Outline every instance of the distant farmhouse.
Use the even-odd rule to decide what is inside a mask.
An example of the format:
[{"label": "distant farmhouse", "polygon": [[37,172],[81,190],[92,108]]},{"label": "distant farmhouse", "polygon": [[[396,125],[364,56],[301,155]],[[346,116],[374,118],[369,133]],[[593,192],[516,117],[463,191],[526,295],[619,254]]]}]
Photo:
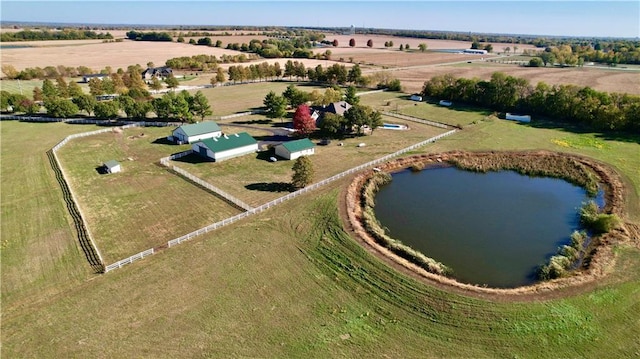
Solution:
[{"label": "distant farmhouse", "polygon": [[335,102],[325,106],[313,106],[312,111],[311,117],[316,121],[316,126],[318,126],[322,119],[325,113],[331,113],[339,115],[344,117],[345,112],[349,110],[353,106],[345,101],[338,101],[340,102]]},{"label": "distant farmhouse", "polygon": [[217,162],[231,158],[240,156],[258,151],[258,144],[256,140],[246,132],[236,134],[226,135],[214,138],[208,138],[197,142],[192,145],[192,150],[196,153],[202,156],[213,160]]},{"label": "distant farmhouse", "polygon": [[109,78],[109,75],[107,74],[89,74],[87,75],[83,75],[83,81],[84,83],[88,83],[90,80],[95,78],[101,80],[106,79],[104,78]]},{"label": "distant farmhouse", "polygon": [[276,146],[275,149],[275,154],[279,156],[288,160],[294,160],[302,156],[309,156],[315,154],[315,144],[307,138],[297,140],[285,142]]},{"label": "distant farmhouse", "polygon": [[169,77],[173,74],[171,67],[164,66],[162,67],[148,68],[142,72],[142,76],[143,80],[149,80],[155,77],[161,79]]},{"label": "distant farmhouse", "polygon": [[222,135],[222,131],[216,122],[212,121],[206,121],[198,123],[180,126],[172,132],[172,135],[168,137],[168,140],[181,144],[186,143],[193,143],[205,139],[209,139],[219,137]]}]

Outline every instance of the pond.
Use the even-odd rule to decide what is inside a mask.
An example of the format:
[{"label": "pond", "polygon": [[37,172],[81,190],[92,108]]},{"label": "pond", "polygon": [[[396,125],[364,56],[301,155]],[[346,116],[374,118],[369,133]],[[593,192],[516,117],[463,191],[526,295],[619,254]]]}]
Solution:
[{"label": "pond", "polygon": [[392,183],[382,187],[376,196],[375,214],[382,226],[387,228],[387,234],[396,239],[453,269],[453,277],[460,282],[499,288],[512,288],[537,282],[536,269],[558,251],[558,247],[569,242],[570,233],[579,228],[578,208],[589,199],[584,189],[559,179],[524,176],[512,171],[479,173],[461,170],[454,167],[428,168],[419,172],[406,170],[393,174]]}]

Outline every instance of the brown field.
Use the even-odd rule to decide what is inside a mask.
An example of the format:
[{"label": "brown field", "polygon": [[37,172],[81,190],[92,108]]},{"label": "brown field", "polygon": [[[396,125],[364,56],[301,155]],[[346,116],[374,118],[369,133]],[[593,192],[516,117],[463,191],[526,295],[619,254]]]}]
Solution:
[{"label": "brown field", "polygon": [[580,86],[588,86],[601,91],[635,94],[640,94],[640,77],[637,72],[633,72],[621,70],[612,70],[596,68],[531,68],[509,65],[477,63],[469,64],[464,64],[444,66],[429,66],[398,70],[393,72],[393,76],[401,80],[404,91],[409,93],[418,92],[422,89],[424,82],[434,76],[450,73],[457,77],[490,79],[492,73],[500,71],[510,75],[525,78],[533,85],[542,81],[550,85],[559,84],[572,84]]},{"label": "brown field", "polygon": [[[432,52],[425,52],[423,53],[418,51],[404,52],[397,50],[375,50],[361,48],[357,49],[337,49],[344,50],[337,53],[332,52],[332,59],[337,60],[341,58],[348,62],[352,57],[354,63],[387,67],[400,67],[413,66],[434,65],[446,63],[463,62],[482,59],[478,55]],[[486,57],[493,57],[493,55],[483,56]]]}]

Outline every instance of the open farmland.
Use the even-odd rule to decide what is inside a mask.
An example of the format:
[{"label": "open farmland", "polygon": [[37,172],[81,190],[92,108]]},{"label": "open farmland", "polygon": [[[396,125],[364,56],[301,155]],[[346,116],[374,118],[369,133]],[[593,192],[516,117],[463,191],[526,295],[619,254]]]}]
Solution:
[{"label": "open farmland", "polygon": [[[276,162],[268,162],[269,158],[273,152],[242,156],[217,163],[203,161],[199,156],[195,154],[175,160],[173,164],[220,188],[230,194],[253,206],[260,205],[288,193],[286,189],[288,184],[291,180],[293,161],[280,160]],[[410,129],[405,131],[379,129],[374,131],[374,135],[336,140],[326,146],[317,146],[315,155],[310,157],[315,170],[314,183],[361,164],[386,155],[447,131],[434,127],[383,116],[383,122],[409,125]],[[228,132],[232,133],[245,131],[239,128]],[[365,147],[356,147],[360,143],[366,143]],[[242,117],[234,120],[244,122]],[[262,125],[267,130],[270,125]],[[339,141],[345,145],[339,146]]]},{"label": "open farmland", "polygon": [[[160,158],[187,149],[189,145],[181,146],[168,145],[164,139],[170,132],[172,128],[149,128],[130,128],[122,132],[106,133],[72,140],[57,153],[78,201],[89,229],[104,260],[108,264],[155,246],[163,245],[167,241],[238,213],[237,209],[203,189],[169,172],[157,163]],[[119,161],[123,168],[122,172],[110,175],[99,174],[97,169],[102,163],[113,159]]]},{"label": "open farmland", "polygon": [[[640,331],[635,314],[640,302],[640,250],[623,243],[616,251],[618,259],[607,277],[585,290],[559,292],[562,298],[528,302],[496,302],[462,296],[423,284],[388,267],[361,247],[345,231],[339,215],[343,187],[349,182],[348,178],[252,217],[104,276],[90,277],[82,273],[72,275],[73,265],[51,268],[32,263],[31,274],[45,279],[10,287],[5,283],[8,275],[24,269],[20,264],[6,261],[7,256],[28,248],[18,240],[9,250],[3,248],[3,306],[2,355],[8,357],[123,357],[134,351],[144,357],[178,356],[185,357],[363,357],[528,357],[545,358],[568,357],[632,357],[640,351]],[[632,178],[640,167],[637,139],[606,139],[596,135],[541,128],[504,121],[484,121],[424,148],[425,153],[458,149],[551,149],[587,155],[611,164],[627,178]],[[49,184],[50,168],[36,160],[67,131],[83,132],[95,127],[8,122],[2,124],[3,137],[31,133],[35,150],[20,151],[3,148],[2,174],[14,167],[11,186],[3,180],[3,239],[8,238],[4,218],[13,217],[12,234],[24,231],[42,215],[37,211],[8,211],[6,198],[38,199],[38,204],[64,214],[64,206],[54,182]],[[54,198],[28,196],[18,183],[31,183]],[[84,259],[78,252],[67,252],[66,259],[80,266]],[[30,242],[29,253],[49,242]],[[605,146],[588,146],[593,139],[601,140]],[[557,145],[556,138],[575,147]],[[633,187],[637,194],[640,184],[634,178]],[[37,169],[48,176],[32,176]],[[60,240],[74,240],[66,233]],[[48,295],[35,290],[48,289]]]}]

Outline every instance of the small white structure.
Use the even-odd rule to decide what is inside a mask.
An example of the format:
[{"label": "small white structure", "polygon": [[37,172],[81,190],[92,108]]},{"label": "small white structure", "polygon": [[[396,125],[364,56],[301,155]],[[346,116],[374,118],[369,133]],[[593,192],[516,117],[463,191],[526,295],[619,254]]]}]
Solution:
[{"label": "small white structure", "polygon": [[118,162],[114,160],[111,160],[104,163],[104,169],[105,167],[107,173],[116,173],[121,172],[121,164]]},{"label": "small white structure", "polygon": [[208,138],[197,142],[192,145],[192,150],[199,155],[212,159],[217,162],[231,158],[241,156],[250,153],[258,151],[258,144],[256,140],[246,132],[236,134],[220,136],[215,138]]},{"label": "small white structure", "polygon": [[422,96],[421,96],[417,94],[413,94],[410,98],[410,100],[415,101],[421,102],[423,100]]},{"label": "small white structure", "polygon": [[315,154],[315,144],[307,138],[297,140],[285,142],[276,146],[275,149],[275,154],[283,158],[290,160],[294,160],[302,156],[309,156]]},{"label": "small white structure", "polygon": [[180,144],[185,143],[193,143],[205,139],[210,139],[222,136],[221,130],[217,123],[213,121],[204,121],[199,123],[180,126],[172,132],[172,136],[167,137],[169,140],[174,141]]},{"label": "small white structure", "polygon": [[88,83],[90,80],[95,78],[96,79],[101,80],[111,77],[107,74],[89,74],[87,75],[83,75],[83,81],[84,83]]},{"label": "small white structure", "polygon": [[452,102],[451,101],[441,100],[439,102],[440,107],[441,106],[449,107],[452,106]]},{"label": "small white structure", "polygon": [[506,113],[506,117],[504,117],[508,120],[512,120],[515,121],[524,122],[528,123],[531,122],[531,116],[529,115],[519,115],[508,113]]},{"label": "small white structure", "polygon": [[464,52],[462,53],[467,54],[477,54],[484,55],[488,53],[487,50],[475,49],[466,49],[462,51]]}]

